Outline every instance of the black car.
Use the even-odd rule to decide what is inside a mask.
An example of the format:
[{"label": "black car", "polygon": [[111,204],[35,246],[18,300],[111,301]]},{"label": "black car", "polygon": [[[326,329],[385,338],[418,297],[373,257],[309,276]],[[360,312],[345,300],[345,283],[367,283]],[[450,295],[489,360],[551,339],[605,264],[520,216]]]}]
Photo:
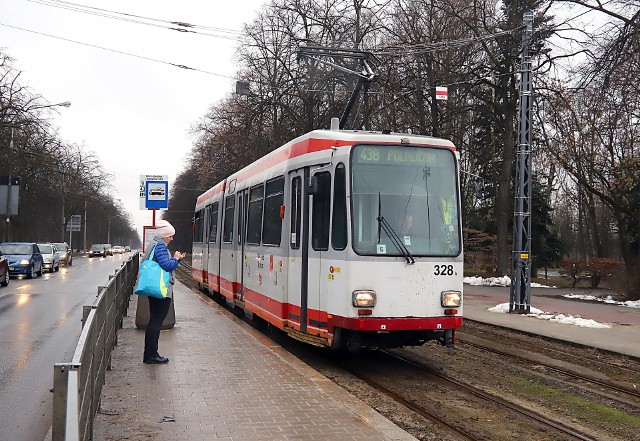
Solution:
[{"label": "black car", "polygon": [[107,254],[105,246],[102,244],[93,244],[89,250],[88,255],[90,257],[106,257]]},{"label": "black car", "polygon": [[0,250],[7,258],[9,262],[10,275],[17,275],[24,274],[29,278],[42,275],[43,265],[43,257],[37,244],[28,242],[8,242],[0,244]]}]

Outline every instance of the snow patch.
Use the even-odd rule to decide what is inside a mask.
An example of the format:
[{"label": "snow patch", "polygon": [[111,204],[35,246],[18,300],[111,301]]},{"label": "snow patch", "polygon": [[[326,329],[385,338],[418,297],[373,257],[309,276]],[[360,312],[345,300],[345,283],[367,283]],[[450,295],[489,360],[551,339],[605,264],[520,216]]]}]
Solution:
[{"label": "snow patch", "polygon": [[567,294],[562,297],[573,299],[576,299],[602,302],[607,304],[611,304],[635,308],[640,308],[640,300],[634,301],[626,301],[622,302],[613,300],[612,296],[610,295],[605,298],[589,295]]},{"label": "snow patch", "polygon": [[[475,286],[504,286],[502,287],[510,286],[511,282],[511,278],[509,276],[495,277],[485,278],[473,276],[469,277],[463,277],[463,283]],[[548,286],[533,282],[532,282],[530,287],[539,288],[557,288],[554,286]]]},{"label": "snow patch", "polygon": [[[525,314],[524,316],[534,317],[543,320],[548,320],[553,322],[572,325],[581,327],[596,328],[612,328],[613,326],[608,323],[600,323],[590,319],[585,319],[568,315],[548,313],[533,307],[530,307],[530,314]],[[509,303],[503,303],[487,309],[491,312],[504,313],[509,313]]]}]

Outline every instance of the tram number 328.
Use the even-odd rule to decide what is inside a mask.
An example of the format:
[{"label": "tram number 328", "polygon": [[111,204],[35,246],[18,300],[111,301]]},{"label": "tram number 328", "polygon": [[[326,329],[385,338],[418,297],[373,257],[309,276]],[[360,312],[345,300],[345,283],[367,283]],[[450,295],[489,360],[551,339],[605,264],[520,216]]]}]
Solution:
[{"label": "tram number 328", "polygon": [[453,265],[448,265],[442,264],[444,265],[435,265],[434,270],[434,274],[437,276],[451,276],[455,274],[453,267]]}]

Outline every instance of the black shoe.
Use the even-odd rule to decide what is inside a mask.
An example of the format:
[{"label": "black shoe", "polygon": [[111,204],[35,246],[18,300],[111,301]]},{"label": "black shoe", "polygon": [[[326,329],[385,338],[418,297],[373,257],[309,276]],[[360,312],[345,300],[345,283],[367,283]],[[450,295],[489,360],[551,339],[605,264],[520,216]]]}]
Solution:
[{"label": "black shoe", "polygon": [[154,357],[145,358],[144,357],[143,362],[147,364],[165,364],[169,362],[169,359],[165,357],[158,356],[154,356]]}]

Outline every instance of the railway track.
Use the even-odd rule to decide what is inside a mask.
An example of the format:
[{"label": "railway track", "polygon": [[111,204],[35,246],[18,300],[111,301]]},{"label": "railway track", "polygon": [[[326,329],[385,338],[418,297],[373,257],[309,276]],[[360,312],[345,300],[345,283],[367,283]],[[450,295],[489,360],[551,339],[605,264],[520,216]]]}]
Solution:
[{"label": "railway track", "polygon": [[[599,386],[609,391],[613,391],[635,399],[640,400],[640,391],[634,390],[632,385],[621,385],[608,380],[596,377],[595,373],[591,375],[587,374],[587,369],[583,374],[570,369],[561,367],[556,363],[545,361],[544,357],[534,355],[534,357],[521,355],[517,354],[510,350],[497,348],[493,342],[484,341],[478,337],[462,334],[458,334],[458,341],[464,345],[474,347],[490,353],[508,357],[519,361],[544,367],[548,371],[554,372],[576,380],[578,380]],[[638,404],[625,401],[626,404],[630,404],[638,406]],[[618,399],[616,396],[612,398]]]},{"label": "railway track", "polygon": [[[609,354],[595,348],[587,347],[554,339],[548,338],[498,326],[474,321],[470,319],[465,319],[465,325],[462,331],[457,332],[458,337],[464,339],[464,336],[470,334],[491,341],[502,341],[506,338],[520,346],[531,348],[532,352],[543,352],[552,354],[555,358],[583,366],[597,366],[600,370],[624,375],[635,378],[640,378],[640,360],[616,354],[612,358]],[[614,358],[615,362],[609,361]],[[582,349],[577,351],[576,348]]]},{"label": "railway track", "polygon": [[[490,404],[517,414],[543,427],[543,431],[553,431],[568,439],[573,439],[585,441],[594,441],[598,439],[566,424],[562,421],[556,420],[468,384],[450,377],[421,363],[406,358],[394,352],[388,351],[378,351],[398,364],[389,369],[403,371],[408,366],[423,372],[427,383],[429,378],[435,377],[440,385],[446,385],[451,388],[449,393],[456,394],[455,390],[463,391],[476,397]],[[462,439],[478,441],[487,439],[486,435],[478,436],[468,429],[461,429],[458,419],[451,416],[444,417],[425,406],[419,404],[414,400],[392,390],[383,384],[384,380],[376,379],[373,375],[364,373],[359,369],[343,363],[340,367],[352,375],[394,400],[427,419],[437,424],[445,430]],[[416,385],[424,382],[416,379]]]}]

